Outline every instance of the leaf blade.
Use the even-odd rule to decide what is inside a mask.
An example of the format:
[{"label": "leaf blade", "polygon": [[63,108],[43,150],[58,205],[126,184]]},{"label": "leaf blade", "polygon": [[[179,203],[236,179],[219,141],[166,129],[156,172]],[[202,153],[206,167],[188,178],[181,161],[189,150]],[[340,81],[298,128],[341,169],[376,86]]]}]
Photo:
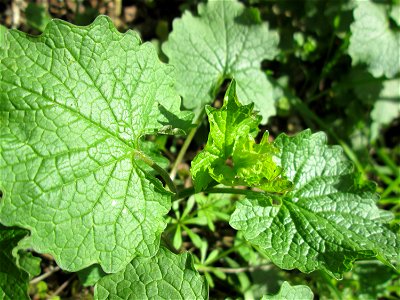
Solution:
[{"label": "leaf blade", "polygon": [[[393,78],[400,70],[399,50],[400,46],[400,33],[390,30],[389,20],[384,7],[375,3],[368,1],[363,1],[358,3],[354,13],[354,21],[351,26],[352,35],[350,40],[349,53],[353,60],[353,64],[365,63],[368,64],[370,73],[377,78],[383,75],[389,78]],[[398,4],[393,4],[397,6]]]},{"label": "leaf blade", "polygon": [[[312,134],[307,130],[293,137],[281,135],[276,139],[275,144],[281,150],[280,159],[288,177],[294,184],[293,190],[284,195],[280,206],[273,206],[270,197],[262,194],[239,201],[230,222],[235,229],[242,230],[246,239],[261,248],[275,264],[284,269],[297,268],[303,272],[310,272],[317,269],[321,269],[340,279],[342,273],[351,269],[353,262],[357,259],[376,257],[390,265],[390,260],[397,260],[399,244],[395,233],[391,232],[386,223],[390,217],[376,207],[377,195],[367,187],[356,186],[352,166],[343,155],[340,147],[330,147],[326,145],[326,136],[321,133]],[[274,235],[280,231],[280,236]]]},{"label": "leaf blade", "polygon": [[237,79],[239,97],[245,104],[254,103],[263,118],[265,124],[269,116],[275,115],[275,108],[272,99],[272,87],[265,75],[260,69],[260,62],[265,59],[273,59],[277,53],[278,35],[268,30],[268,26],[260,21],[259,12],[255,9],[247,9],[237,1],[209,1],[206,5],[200,4],[198,7],[199,17],[194,16],[188,12],[184,13],[181,19],[174,20],[172,33],[170,34],[167,42],[163,44],[163,50],[169,58],[169,62],[177,68],[178,74],[176,87],[183,99],[183,103],[185,107],[199,113],[205,105],[211,103],[224,79]]},{"label": "leaf blade", "polygon": [[[0,112],[1,128],[0,187],[3,193],[3,198],[0,204],[0,221],[9,226],[16,225],[30,230],[32,247],[39,252],[51,253],[64,270],[75,271],[97,263],[107,272],[114,272],[124,267],[136,255],[152,256],[157,252],[161,233],[166,225],[163,216],[170,210],[170,195],[134,155],[144,145],[140,136],[166,131],[166,127],[171,128],[189,125],[191,118],[189,114],[180,112],[180,100],[173,88],[173,70],[159,61],[156,51],[149,43],[142,44],[137,34],[131,31],[124,34],[118,32],[108,17],[100,16],[90,26],[80,27],[58,20],[51,21],[43,34],[35,38],[14,30],[6,31],[5,50],[0,52]],[[154,157],[153,150],[145,147],[150,156]]]},{"label": "leaf blade", "polygon": [[274,295],[264,295],[261,300],[272,300],[276,299],[285,300],[296,299],[311,300],[315,297],[314,296],[311,290],[308,286],[302,285],[298,285],[292,286],[286,281],[284,281],[278,293]]},{"label": "leaf blade", "polygon": [[187,253],[176,255],[165,248],[161,247],[158,254],[151,258],[138,258],[133,260],[125,269],[118,273],[106,276],[99,280],[95,287],[95,294],[94,298],[98,300],[103,299],[133,299],[155,299],[159,298],[170,299],[206,299],[208,294],[208,287],[203,277],[194,269],[191,254]]},{"label": "leaf blade", "polygon": [[236,82],[232,81],[226,93],[223,106],[218,110],[207,105],[206,110],[210,125],[210,132],[206,146],[203,151],[196,156],[192,162],[191,171],[196,191],[200,191],[206,188],[213,180],[228,186],[244,185],[258,188],[266,191],[275,192],[283,192],[291,188],[291,183],[287,180],[283,174],[283,170],[278,166],[276,159],[276,154],[278,150],[268,141],[268,133],[264,134],[260,144],[256,144],[255,137],[259,131],[258,126],[262,118],[252,111],[254,106],[253,104],[241,105],[238,100],[236,94]]}]

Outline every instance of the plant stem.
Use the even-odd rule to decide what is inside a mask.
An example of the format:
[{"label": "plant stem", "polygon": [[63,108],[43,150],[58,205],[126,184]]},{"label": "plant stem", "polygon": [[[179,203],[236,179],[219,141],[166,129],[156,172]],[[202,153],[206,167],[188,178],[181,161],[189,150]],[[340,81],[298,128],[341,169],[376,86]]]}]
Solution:
[{"label": "plant stem", "polygon": [[228,274],[234,274],[246,272],[253,272],[257,270],[262,270],[266,271],[271,269],[273,266],[270,264],[265,264],[261,265],[244,267],[232,268],[220,267],[216,267],[199,265],[196,269],[201,272],[217,270]]},{"label": "plant stem", "polygon": [[[253,195],[256,194],[266,194],[272,197],[276,195],[270,193],[264,192],[260,192],[246,189],[232,188],[226,187],[228,188],[215,188],[211,186],[207,189],[201,192],[207,193],[226,194]],[[175,200],[179,200],[183,198],[189,197],[195,194],[197,194],[195,191],[194,187],[190,187],[182,190],[177,193],[175,197]],[[218,184],[216,181],[214,185]]]},{"label": "plant stem", "polygon": [[195,194],[196,194],[194,187],[189,187],[191,188],[186,188],[179,191],[175,196],[175,201],[177,201],[191,196]]},{"label": "plant stem", "polygon": [[156,171],[163,179],[167,185],[171,192],[175,193],[176,194],[177,193],[177,189],[175,185],[166,171],[156,163],[149,157],[142,152],[138,150],[134,150],[134,157],[141,160]]},{"label": "plant stem", "polygon": [[73,274],[70,278],[61,285],[51,296],[54,297],[59,295],[71,282],[76,276],[76,274]]},{"label": "plant stem", "polygon": [[392,191],[396,190],[397,187],[400,183],[400,176],[398,176],[395,180],[390,183],[389,185],[384,191],[381,196],[383,198],[387,197]]},{"label": "plant stem", "polygon": [[393,162],[393,161],[386,152],[385,149],[379,148],[376,152],[380,159],[390,168],[393,173],[397,176],[399,175],[399,166],[398,168],[395,162]]},{"label": "plant stem", "polygon": [[228,249],[223,252],[221,252],[218,256],[213,259],[208,261],[207,264],[211,264],[226,256],[235,251],[245,244],[245,242],[243,242],[236,245],[233,247]]},{"label": "plant stem", "polygon": [[393,180],[388,176],[382,172],[377,170],[376,167],[375,170],[377,171],[377,175],[379,175],[380,180],[390,187],[391,185],[392,187],[390,188],[393,189],[395,193],[399,192],[400,191],[398,187],[397,186],[398,183],[393,186],[392,186],[392,183],[396,180]]},{"label": "plant stem", "polygon": [[332,278],[324,271],[319,271],[320,277],[322,277],[325,281],[328,286],[329,290],[330,289],[332,296],[334,296],[336,300],[341,300],[342,298],[341,294],[337,288],[332,282]]},{"label": "plant stem", "polygon": [[379,201],[380,204],[394,204],[399,202],[400,200],[399,198],[395,197],[391,198],[381,198]]},{"label": "plant stem", "polygon": [[58,266],[56,267],[51,269],[45,273],[37,277],[33,278],[30,282],[30,284],[35,284],[47,278],[53,274],[54,273],[59,271],[61,269]]},{"label": "plant stem", "polygon": [[206,190],[203,192],[209,193],[213,193],[230,194],[234,194],[247,195],[257,193],[265,193],[263,192],[258,192],[250,190],[234,188],[210,188]]},{"label": "plant stem", "polygon": [[190,145],[203,119],[204,115],[204,110],[198,117],[195,123],[196,127],[192,128],[187,137],[179,152],[177,157],[174,163],[169,176],[170,176],[171,180],[174,180],[176,176],[178,168],[184,157],[188,148]]}]

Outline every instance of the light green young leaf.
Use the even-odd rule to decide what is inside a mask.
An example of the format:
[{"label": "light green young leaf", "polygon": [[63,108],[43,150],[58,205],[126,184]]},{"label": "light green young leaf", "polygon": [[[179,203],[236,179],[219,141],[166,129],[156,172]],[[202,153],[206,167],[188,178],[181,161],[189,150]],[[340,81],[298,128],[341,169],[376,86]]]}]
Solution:
[{"label": "light green young leaf", "polygon": [[311,134],[308,129],[292,137],[281,135],[274,141],[274,146],[280,149],[279,158],[288,178],[294,185],[293,189],[280,197],[280,205],[275,204],[270,195],[260,193],[248,196],[237,203],[236,210],[231,217],[230,223],[233,228],[243,231],[245,239],[259,247],[275,264],[284,269],[298,268],[301,272],[310,272],[321,268],[339,279],[343,272],[351,269],[354,260],[359,259],[377,257],[388,265],[398,258],[400,246],[396,234],[389,230],[386,223],[391,219],[390,213],[378,209],[375,203],[378,197],[369,186],[362,187],[356,186],[351,163],[345,158],[339,146],[326,146],[326,135],[322,133]]},{"label": "light green young leaf", "polygon": [[191,254],[187,253],[177,255],[172,253],[164,247],[160,247],[158,254],[151,258],[136,258],[123,270],[115,274],[108,275],[104,277],[96,284],[94,297],[96,300],[107,299],[206,299],[208,296],[208,287],[205,280],[194,268]]},{"label": "light green young leaf", "polygon": [[255,137],[259,131],[258,126],[262,118],[253,112],[254,103],[244,106],[240,104],[236,96],[235,83],[233,80],[226,93],[223,105],[219,110],[206,105],[206,110],[210,124],[210,131],[207,144],[203,151],[198,154],[192,162],[191,170],[196,191],[204,190],[210,182],[214,180],[228,186],[244,185],[258,188],[266,191],[279,192],[283,192],[290,188],[291,184],[282,174],[282,170],[275,161],[279,150],[268,141],[268,134],[264,134],[260,144],[256,144]]},{"label": "light green young leaf", "polygon": [[0,299],[4,300],[25,299],[30,299],[28,295],[29,274],[23,270],[17,267],[17,263],[16,259],[12,254],[13,248],[16,247],[19,241],[27,235],[27,231],[13,228],[8,228],[0,224],[0,295]]},{"label": "light green young leaf", "polygon": [[0,187],[4,197],[0,203],[0,221],[9,227],[14,225],[31,230],[30,241],[34,250],[53,255],[61,268],[70,271],[76,271],[97,263],[107,272],[115,272],[122,269],[137,255],[151,256],[157,253],[161,231],[167,226],[163,217],[170,208],[170,195],[134,155],[139,151],[148,152],[149,148],[141,142],[140,137],[146,134],[169,131],[173,127],[182,128],[189,124],[192,117],[189,113],[180,113],[180,99],[173,87],[173,68],[161,63],[153,46],[148,43],[141,44],[138,35],[132,31],[122,34],[117,31],[108,17],[98,17],[94,23],[86,27],[78,27],[59,20],[51,21],[41,36],[33,37],[15,30],[7,31],[0,55]]},{"label": "light green young leaf", "polygon": [[384,75],[390,78],[394,77],[400,70],[400,32],[395,32],[390,29],[389,19],[383,5],[373,3],[369,1],[359,1],[357,7],[354,11],[354,21],[351,27],[352,36],[350,40],[349,53],[352,58],[354,64],[366,63],[369,67],[369,70],[374,77],[380,77]]},{"label": "light green young leaf", "polygon": [[268,26],[261,22],[258,9],[246,9],[243,4],[236,1],[211,1],[206,4],[199,4],[198,9],[199,17],[193,15],[189,12],[185,12],[181,19],[174,20],[173,29],[167,41],[163,46],[163,50],[169,58],[169,62],[177,68],[177,78],[176,87],[183,99],[184,106],[198,113],[203,109],[204,105],[212,102],[220,86],[226,78],[236,78],[239,98],[246,104],[253,103],[263,118],[263,123],[266,123],[269,117],[275,114],[275,109],[272,94],[272,88],[266,76],[260,69],[261,62],[266,59],[273,59],[277,53],[278,35],[268,30]]},{"label": "light green young leaf", "polygon": [[262,297],[262,300],[289,300],[296,299],[307,300],[311,300],[315,297],[314,296],[310,288],[304,285],[301,285],[291,286],[286,280],[282,285],[278,294],[274,295],[266,295]]}]

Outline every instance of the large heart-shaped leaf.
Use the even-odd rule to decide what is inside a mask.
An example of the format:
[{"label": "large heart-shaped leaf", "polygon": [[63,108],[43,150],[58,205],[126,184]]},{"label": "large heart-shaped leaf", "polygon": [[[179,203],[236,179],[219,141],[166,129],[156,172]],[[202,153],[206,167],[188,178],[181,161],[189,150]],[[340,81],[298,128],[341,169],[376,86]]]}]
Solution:
[{"label": "large heart-shaped leaf", "polygon": [[326,145],[326,135],[322,133],[311,134],[309,129],[292,137],[282,134],[272,143],[267,140],[265,133],[258,145],[255,141],[259,119],[252,111],[252,105],[241,105],[235,94],[234,81],[228,89],[224,99],[224,105],[219,109],[206,107],[210,125],[210,132],[206,147],[194,159],[191,169],[196,190],[206,190],[213,180],[228,186],[238,185],[252,187],[253,191],[240,189],[237,193],[246,194],[245,198],[237,202],[235,212],[231,215],[230,226],[243,232],[244,238],[254,244],[281,268],[288,269],[297,268],[306,273],[320,268],[339,278],[344,271],[351,269],[353,261],[357,259],[377,257],[389,265],[398,257],[399,243],[395,234],[386,225],[392,216],[389,212],[379,210],[375,203],[377,199],[370,183],[360,187],[356,182],[352,164],[344,156],[340,147]]},{"label": "large heart-shaped leaf", "polygon": [[6,31],[0,50],[0,188],[4,194],[0,204],[0,221],[9,226],[15,225],[31,230],[30,242],[35,251],[50,253],[64,270],[75,271],[98,262],[106,272],[114,272],[124,268],[136,255],[151,256],[158,252],[160,234],[166,226],[163,216],[170,209],[170,195],[137,158],[138,152],[142,158],[149,149],[139,138],[146,134],[158,132],[168,133],[181,132],[179,128],[187,126],[192,117],[189,113],[180,113],[180,100],[173,88],[172,67],[162,64],[158,59],[156,51],[150,43],[142,44],[136,32],[119,33],[108,17],[100,17],[88,27],[78,27],[59,20],[51,21],[41,36],[33,37],[14,30]]},{"label": "large heart-shaped leaf", "polygon": [[246,239],[260,248],[278,266],[285,269],[297,268],[305,273],[318,269],[322,269],[339,278],[343,272],[351,269],[353,261],[357,259],[376,257],[389,264],[398,257],[399,243],[395,233],[391,232],[386,224],[391,218],[391,213],[377,209],[376,203],[377,196],[372,190],[370,185],[361,187],[355,183],[352,164],[346,159],[338,146],[331,147],[326,145],[326,135],[322,133],[311,134],[310,130],[306,130],[293,137],[280,134],[273,144],[280,150],[279,155],[281,166],[289,180],[293,182],[293,189],[280,197],[259,193],[249,193],[245,199],[238,202],[237,207],[231,218],[230,223],[234,228],[242,231]]},{"label": "large heart-shaped leaf", "polygon": [[199,16],[193,16],[190,12],[185,12],[181,19],[174,20],[173,30],[162,48],[169,58],[169,62],[178,69],[176,86],[178,91],[182,96],[185,107],[192,109],[197,112],[203,109],[205,104],[209,104],[214,100],[215,94],[225,78],[234,78],[237,82],[238,96],[245,103],[253,103],[263,118],[265,124],[269,117],[275,114],[275,108],[272,95],[272,87],[266,76],[260,69],[261,62],[266,59],[273,59],[277,53],[278,34],[268,30],[268,26],[262,23],[258,10],[245,8],[243,4],[236,1],[211,1],[206,4],[200,4],[198,8]]},{"label": "large heart-shaped leaf", "polygon": [[[384,6],[379,4],[368,1],[359,1],[357,7],[354,11],[354,21],[351,27],[352,36],[350,40],[349,53],[353,60],[353,64],[367,64],[371,73],[375,77],[380,77],[383,75],[390,78],[394,77],[400,70],[400,33],[390,29],[389,17]],[[392,6],[399,6],[397,3]]]}]

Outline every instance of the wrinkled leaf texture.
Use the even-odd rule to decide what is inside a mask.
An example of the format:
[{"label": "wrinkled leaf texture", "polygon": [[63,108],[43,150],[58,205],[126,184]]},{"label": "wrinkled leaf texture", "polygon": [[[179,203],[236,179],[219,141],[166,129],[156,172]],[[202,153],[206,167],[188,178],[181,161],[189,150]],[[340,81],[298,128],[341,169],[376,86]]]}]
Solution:
[{"label": "wrinkled leaf texture", "polygon": [[170,194],[143,164],[136,159],[135,153],[141,151],[154,158],[154,152],[140,140],[143,135],[157,133],[180,133],[189,126],[192,114],[180,112],[180,99],[173,87],[173,68],[160,62],[155,49],[150,43],[141,43],[137,33],[129,31],[124,34],[118,32],[108,17],[100,16],[90,26],[78,27],[60,20],[51,21],[41,36],[31,36],[15,30],[6,31],[0,50],[0,188],[4,196],[0,204],[0,221],[6,226],[17,226],[31,230],[30,242],[34,251],[52,254],[60,267],[68,271],[76,271],[97,263],[107,272],[121,271],[135,256],[154,256],[158,251],[160,236],[166,225],[163,216],[170,210]]}]

